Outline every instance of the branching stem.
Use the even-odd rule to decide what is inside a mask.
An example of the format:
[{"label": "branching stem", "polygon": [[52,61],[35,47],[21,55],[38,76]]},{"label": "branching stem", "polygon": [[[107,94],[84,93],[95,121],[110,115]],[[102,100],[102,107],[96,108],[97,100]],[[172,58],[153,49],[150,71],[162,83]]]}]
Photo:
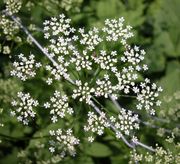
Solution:
[{"label": "branching stem", "polygon": [[[53,64],[56,68],[58,65],[58,64],[51,56],[40,44],[31,34],[27,29],[26,27],[22,25],[22,24],[15,16],[11,15],[6,12],[5,14],[10,17],[13,21],[17,23],[17,24],[26,34],[31,40],[41,51]],[[138,145],[145,148],[146,149],[147,149],[154,152],[155,150],[152,148],[138,141],[130,143],[131,142],[128,142],[121,132],[118,131],[118,133],[122,134],[121,135],[121,138],[128,147],[129,145],[129,147],[134,149],[136,145]],[[93,101],[92,100],[90,104],[98,114],[101,114],[102,113],[100,109],[97,107]],[[117,132],[117,129],[110,123],[111,129],[115,132]],[[74,85],[75,84],[73,80],[69,78],[67,79],[65,80],[67,80],[72,84]],[[112,100],[116,105],[118,108],[118,103],[112,99],[112,96],[111,98]]]}]

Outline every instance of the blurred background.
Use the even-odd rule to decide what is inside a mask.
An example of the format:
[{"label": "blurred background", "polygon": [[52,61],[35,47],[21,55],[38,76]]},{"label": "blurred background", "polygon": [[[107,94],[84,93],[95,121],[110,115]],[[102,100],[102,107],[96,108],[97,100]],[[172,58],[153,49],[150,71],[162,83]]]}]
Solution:
[{"label": "blurred background", "polygon": [[[141,76],[148,77],[163,87],[164,90],[160,97],[163,103],[157,115],[167,121],[166,123],[161,123],[150,120],[155,124],[161,126],[161,128],[145,127],[139,133],[144,132],[140,139],[150,145],[157,142],[163,145],[165,134],[163,128],[174,130],[175,134],[178,130],[178,126],[172,121],[179,122],[180,94],[180,0],[37,0],[22,0],[22,6],[20,10],[16,15],[20,17],[23,23],[31,32],[36,39],[45,47],[42,30],[43,28],[43,21],[53,16],[57,16],[62,13],[66,14],[72,21],[74,26],[90,28],[94,26],[100,27],[106,18],[118,18],[123,16],[127,24],[132,25],[135,36],[130,42],[139,46],[147,52],[145,63],[149,66],[149,70]],[[37,148],[41,144],[36,141],[25,139],[31,136],[40,129],[46,128],[46,121],[42,119],[36,124],[43,125],[40,127],[24,127],[13,118],[9,116],[11,98],[15,98],[17,92],[23,90],[30,90],[35,97],[40,97],[40,102],[48,97],[55,88],[59,87],[58,84],[50,87],[46,86],[43,78],[44,74],[40,72],[38,77],[25,83],[11,77],[9,73],[12,67],[12,63],[19,53],[29,54],[30,53],[37,54],[36,58],[42,61],[46,61],[41,53],[33,45],[27,36],[19,29],[13,29],[10,34],[12,28],[10,23],[4,26],[0,22],[0,110],[1,112],[0,123],[5,125],[0,128],[0,135],[1,139],[0,148],[0,164],[11,164],[18,163],[18,158],[29,158],[36,163],[44,160],[46,153],[33,154],[29,153],[29,149]],[[117,142],[107,135],[92,147],[83,150],[75,160],[68,158],[62,163],[68,163],[89,164],[94,163],[119,164],[128,163],[130,150],[122,143]],[[1,11],[6,8],[3,0],[1,0],[0,5]],[[42,96],[46,87],[46,96],[42,98]],[[4,19],[1,15],[0,21]],[[2,135],[12,136],[10,138]],[[12,137],[19,138],[14,140]],[[40,159],[37,160],[37,155]]]}]

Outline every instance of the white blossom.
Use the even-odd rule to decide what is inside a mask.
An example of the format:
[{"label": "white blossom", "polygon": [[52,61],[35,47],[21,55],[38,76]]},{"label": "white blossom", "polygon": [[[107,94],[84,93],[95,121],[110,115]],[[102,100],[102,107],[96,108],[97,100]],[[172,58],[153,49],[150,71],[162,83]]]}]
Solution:
[{"label": "white blossom", "polygon": [[39,104],[37,100],[32,99],[29,93],[18,92],[17,96],[18,98],[17,100],[13,100],[12,103],[12,107],[13,105],[14,109],[12,109],[11,114],[12,116],[16,116],[18,121],[22,122],[23,124],[28,125],[28,124],[30,120],[31,119],[35,118],[36,113],[35,112],[33,108],[38,106],[38,104]]},{"label": "white blossom", "polygon": [[103,31],[106,35],[106,41],[110,41],[108,42],[114,41],[118,41],[120,39],[121,42],[124,46],[126,43],[126,41],[127,39],[132,37],[133,36],[133,32],[132,34],[131,29],[132,27],[128,25],[129,26],[124,27],[124,18],[122,17],[118,19],[106,19],[105,23],[105,27],[102,29]]},{"label": "white blossom", "polygon": [[117,87],[113,86],[109,78],[109,75],[104,75],[104,79],[102,80],[98,79],[97,81],[96,79],[97,88],[95,90],[95,96],[99,97],[100,96],[105,96],[103,97],[108,98],[108,95],[114,95],[112,96],[117,97],[115,93],[114,92],[116,88]]},{"label": "white blossom", "polygon": [[51,153],[61,154],[61,157],[63,157],[67,154],[71,154],[69,155],[74,156],[76,155],[76,151],[75,146],[78,145],[79,145],[80,140],[74,136],[71,129],[68,129],[67,131],[60,129],[56,129],[58,130],[50,130],[49,133],[51,137],[51,140],[49,142],[50,146],[49,149]]},{"label": "white blossom", "polygon": [[9,12],[7,13],[11,15],[18,12],[19,12],[19,11],[21,8],[22,4],[22,0],[5,0],[6,6],[6,11]]},{"label": "white blossom", "polygon": [[44,107],[47,109],[50,109],[50,113],[52,122],[54,123],[58,121],[58,118],[63,118],[67,116],[65,115],[71,115],[75,112],[74,111],[71,107],[69,107],[68,101],[68,97],[64,94],[62,95],[59,91],[55,91],[53,95],[50,99],[50,102],[48,102],[44,103]]},{"label": "white blossom", "polygon": [[[124,134],[132,138],[133,143],[137,141],[133,134],[134,130],[139,129],[139,122],[138,115],[128,110],[122,108],[117,115],[111,115],[109,111],[98,102],[99,97],[107,99],[109,98],[117,99],[119,95],[124,94],[128,96],[135,95],[138,102],[135,106],[138,110],[145,110],[153,116],[155,113],[155,106],[160,106],[161,101],[157,99],[162,88],[153,83],[151,84],[149,79],[142,80],[140,72],[148,70],[148,66],[143,62],[146,52],[138,46],[130,46],[126,41],[133,36],[130,25],[125,26],[124,18],[114,19],[106,19],[104,27],[100,28],[94,27],[87,31],[83,28],[75,28],[71,26],[71,19],[66,18],[64,14],[58,16],[44,22],[44,37],[50,43],[43,49],[54,64],[47,64],[45,68],[49,75],[46,81],[48,85],[52,85],[53,80],[62,81],[62,85],[68,81],[72,86],[65,85],[62,93],[56,90],[50,100],[43,105],[45,109],[49,109],[51,121],[55,123],[60,119],[64,119],[65,125],[69,125],[69,123],[66,124],[66,118],[74,114],[74,109],[70,107],[68,101],[75,101],[71,104],[78,104],[75,99],[86,102],[85,106],[89,105],[92,107],[98,106],[95,109],[99,115],[86,108],[88,117],[83,129],[88,136],[87,141],[92,143],[95,139],[96,135],[100,136],[104,134],[106,128],[112,128],[115,132],[116,138],[121,138]],[[66,131],[60,129],[49,131],[51,137],[49,151],[62,157],[69,153],[72,156],[76,155],[75,146],[79,144],[79,140],[72,133],[71,128]],[[17,116],[17,119],[27,125],[30,118],[35,118],[35,113],[32,108],[37,106],[38,102],[32,99],[29,94],[20,93],[18,96],[21,101],[12,101],[12,106],[17,109],[11,112],[12,116]],[[36,75],[35,69],[41,67],[40,63],[35,62],[34,55],[30,55],[28,59],[22,54],[19,55],[20,62],[14,62],[15,69],[10,73],[24,81]],[[115,49],[114,43],[120,47]],[[72,95],[65,94],[66,91]]]},{"label": "white blossom", "polygon": [[[130,132],[136,129],[139,129],[138,119],[138,115],[137,114],[133,114],[132,111],[128,110],[128,111],[123,108],[120,111],[119,115],[118,113],[118,119],[117,119],[112,116],[110,118],[111,122],[112,121],[116,128],[118,130],[122,133],[124,133],[126,135],[130,135]],[[116,136],[117,138],[121,138],[121,134],[117,132]]]},{"label": "white blossom", "polygon": [[137,109],[141,109],[143,108],[147,111],[152,115],[156,114],[155,113],[155,110],[153,108],[154,105],[159,106],[160,106],[161,102],[160,100],[156,100],[159,95],[159,94],[162,90],[162,88],[160,87],[158,88],[155,83],[150,84],[150,80],[149,79],[145,79],[145,82],[141,82],[139,88],[139,92],[137,92],[137,99],[139,103],[136,105]]},{"label": "white blossom", "polygon": [[[52,67],[49,65],[46,66],[46,70],[50,72],[51,75],[53,75],[54,79],[59,81],[61,78],[61,77],[65,77],[63,78],[68,79],[69,77],[69,73],[68,75],[66,66],[62,65],[64,64],[59,64],[58,66],[54,67]],[[47,82],[46,80],[47,84],[51,85],[50,84],[52,83],[53,79],[52,78],[48,78]]]},{"label": "white blossom", "polygon": [[[105,118],[105,113],[101,113],[101,115],[99,116],[97,115],[93,112],[88,112],[88,116],[87,125],[84,126],[84,131],[87,132],[94,134],[101,135],[104,133],[105,128],[111,127],[110,126],[110,124],[108,122],[106,116]],[[93,142],[94,138],[92,135],[88,137],[88,141],[91,142]]]},{"label": "white blossom", "polygon": [[117,59],[117,52],[115,51],[111,51],[113,52],[108,53],[104,50],[101,50],[99,56],[98,54],[94,54],[92,57],[95,62],[95,63],[99,64],[101,68],[107,70],[111,70],[112,72],[116,72],[117,70],[116,66],[114,65],[116,64],[118,60]]},{"label": "white blossom", "polygon": [[24,54],[21,54],[18,56],[20,61],[19,62],[15,61],[13,64],[14,68],[15,69],[11,71],[11,75],[13,76],[17,76],[19,78],[23,81],[25,81],[30,78],[35,77],[36,73],[36,71],[35,70],[40,67],[41,67],[41,63],[37,63],[34,58],[35,57],[32,53],[29,57],[30,58],[25,57]]},{"label": "white blossom", "polygon": [[89,103],[90,105],[92,96],[91,93],[93,93],[95,91],[94,88],[91,88],[89,87],[87,82],[83,84],[82,83],[81,81],[76,81],[76,84],[78,88],[73,90],[73,93],[72,98],[75,99],[78,97],[80,97],[79,100],[80,101],[81,101],[85,100],[88,105]]},{"label": "white blossom", "polygon": [[95,49],[95,45],[96,47],[101,41],[102,43],[102,39],[99,34],[99,30],[98,29],[94,27],[93,29],[88,31],[88,33],[85,33],[84,29],[81,29],[77,31],[81,34],[80,35],[81,40],[80,38],[80,44],[85,45],[87,50],[93,51]]},{"label": "white blossom", "polygon": [[87,52],[88,51],[84,50],[81,55],[77,50],[75,50],[71,53],[74,55],[71,59],[70,61],[76,65],[76,70],[79,71],[82,69],[92,70],[92,61],[91,63],[90,58],[87,54]]},{"label": "white blossom", "polygon": [[[123,56],[121,57],[121,61],[125,63],[126,62],[130,63],[134,65],[138,65],[140,62],[144,60],[144,55],[146,54],[144,50],[140,50],[139,47],[135,46],[134,47],[134,48],[129,47],[131,46],[126,45],[126,51],[125,51]],[[145,70],[147,69],[147,65],[144,65]]]}]

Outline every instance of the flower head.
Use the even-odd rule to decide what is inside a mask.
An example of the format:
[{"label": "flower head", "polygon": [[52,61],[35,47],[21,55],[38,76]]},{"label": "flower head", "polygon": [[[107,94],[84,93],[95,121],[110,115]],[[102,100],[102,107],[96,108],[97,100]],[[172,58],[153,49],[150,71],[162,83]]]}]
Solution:
[{"label": "flower head", "polygon": [[30,58],[25,57],[24,54],[21,54],[18,56],[20,60],[18,63],[17,61],[13,63],[14,68],[15,69],[11,71],[11,75],[13,76],[17,76],[19,78],[23,81],[25,81],[30,78],[35,77],[36,73],[35,69],[39,68],[40,66],[41,68],[41,63],[37,63],[34,58],[36,57],[32,54],[28,57]]},{"label": "flower head", "polygon": [[66,95],[62,95],[59,91],[55,91],[53,96],[50,98],[50,102],[48,102],[44,103],[44,107],[46,108],[50,108],[50,113],[52,122],[54,123],[58,121],[58,118],[63,118],[67,116],[65,115],[72,115],[74,112],[72,108],[70,107],[69,106],[68,101],[68,97]]},{"label": "flower head", "polygon": [[49,131],[51,138],[50,142],[49,140],[50,148],[49,146],[49,151],[52,153],[61,154],[59,155],[63,158],[67,153],[71,155],[71,156],[75,156],[76,152],[75,146],[78,145],[79,145],[80,140],[74,136],[72,131],[73,130],[69,129],[66,131],[65,131],[61,129],[56,129],[58,130],[51,130]]},{"label": "flower head", "polygon": [[31,118],[35,118],[36,113],[35,112],[33,108],[38,106],[38,104],[39,104],[37,100],[32,99],[29,93],[18,92],[17,97],[20,99],[16,100],[13,100],[11,103],[12,105],[15,109],[12,110],[11,113],[12,116],[16,116],[18,121],[22,122],[23,124],[28,125],[29,121]]}]

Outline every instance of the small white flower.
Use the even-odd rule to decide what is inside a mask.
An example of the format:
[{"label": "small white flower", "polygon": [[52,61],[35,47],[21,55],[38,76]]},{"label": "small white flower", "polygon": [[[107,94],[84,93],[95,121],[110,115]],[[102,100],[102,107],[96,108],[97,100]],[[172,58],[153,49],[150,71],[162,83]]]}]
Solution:
[{"label": "small white flower", "polygon": [[159,99],[156,103],[157,106],[160,106],[161,105],[161,101]]},{"label": "small white flower", "polygon": [[45,103],[44,104],[45,109],[46,108],[50,108],[50,104],[47,102]]},{"label": "small white flower", "polygon": [[136,144],[136,143],[138,140],[136,136],[133,136],[132,138],[132,142]]},{"label": "small white flower", "polygon": [[94,137],[90,136],[89,138],[88,136],[88,142],[92,142],[91,143],[94,141]]},{"label": "small white flower", "polygon": [[13,117],[14,116],[16,115],[15,111],[11,111],[10,113]]},{"label": "small white flower", "polygon": [[120,139],[122,136],[122,134],[121,133],[117,131],[116,134],[116,138]]},{"label": "small white flower", "polygon": [[116,120],[117,119],[113,116],[110,117],[111,122],[115,122]]},{"label": "small white flower", "polygon": [[55,148],[53,147],[49,147],[50,152],[53,153],[55,152]]},{"label": "small white flower", "polygon": [[12,106],[16,106],[17,105],[17,101],[14,100],[11,102]]}]

